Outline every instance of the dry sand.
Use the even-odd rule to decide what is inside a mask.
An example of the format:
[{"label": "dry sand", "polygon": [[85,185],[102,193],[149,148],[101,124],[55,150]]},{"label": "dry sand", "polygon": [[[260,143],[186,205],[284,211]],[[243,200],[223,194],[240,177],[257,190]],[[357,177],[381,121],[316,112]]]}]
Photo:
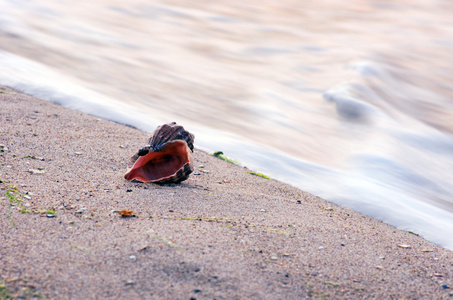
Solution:
[{"label": "dry sand", "polygon": [[[130,127],[104,120],[22,94],[0,85],[0,180],[0,298],[24,296],[42,296],[53,299],[101,299],[110,298],[151,299],[282,299],[317,298],[346,299],[379,298],[405,298],[440,299],[453,298],[453,253],[408,232],[401,231],[374,219],[338,206],[285,184],[246,173],[247,169],[226,162],[195,149],[195,174],[179,185],[160,185],[129,182],[123,179],[128,158],[147,142],[149,134]],[[134,210],[136,217],[122,218],[115,210]],[[45,215],[44,210],[55,210],[55,218]]]}]

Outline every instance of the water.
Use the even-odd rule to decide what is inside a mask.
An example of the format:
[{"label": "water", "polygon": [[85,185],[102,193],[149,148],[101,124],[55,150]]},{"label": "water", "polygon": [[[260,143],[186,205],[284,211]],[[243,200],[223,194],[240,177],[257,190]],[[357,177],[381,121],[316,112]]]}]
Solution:
[{"label": "water", "polygon": [[453,35],[452,2],[447,0],[383,1],[340,1],[328,0],[306,1],[190,1],[98,0],[83,4],[59,0],[0,0],[0,82],[30,94],[79,110],[151,131],[162,122],[177,121],[196,135],[196,147],[210,151],[220,150],[248,167],[339,204],[375,217],[404,230],[410,230],[437,244],[453,250]]}]

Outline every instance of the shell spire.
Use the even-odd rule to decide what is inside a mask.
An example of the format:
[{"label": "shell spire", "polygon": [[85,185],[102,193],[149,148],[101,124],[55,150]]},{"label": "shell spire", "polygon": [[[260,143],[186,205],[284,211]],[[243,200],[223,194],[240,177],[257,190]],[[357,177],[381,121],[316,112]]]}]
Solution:
[{"label": "shell spire", "polygon": [[164,124],[156,128],[146,146],[140,149],[130,160],[127,171],[124,177],[128,180],[137,180],[142,182],[165,183],[178,183],[186,180],[193,171],[193,161],[192,156],[194,139],[194,135],[185,130],[183,127],[173,122],[172,123]]},{"label": "shell spire", "polygon": [[183,126],[175,124],[177,122],[172,122],[158,126],[149,140],[149,144],[153,151],[159,151],[162,146],[171,141],[176,140],[181,140],[185,141],[192,152],[193,152],[194,135],[185,130]]}]

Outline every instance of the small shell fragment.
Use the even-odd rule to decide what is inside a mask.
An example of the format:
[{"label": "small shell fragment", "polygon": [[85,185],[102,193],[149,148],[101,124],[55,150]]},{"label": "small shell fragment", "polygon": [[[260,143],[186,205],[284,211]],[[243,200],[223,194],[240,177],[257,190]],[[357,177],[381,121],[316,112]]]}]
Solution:
[{"label": "small shell fragment", "polygon": [[121,215],[120,216],[125,218],[128,217],[135,217],[135,212],[130,210],[122,210],[117,212]]},{"label": "small shell fragment", "polygon": [[28,169],[28,172],[32,174],[44,174],[45,172],[45,170],[35,169]]}]

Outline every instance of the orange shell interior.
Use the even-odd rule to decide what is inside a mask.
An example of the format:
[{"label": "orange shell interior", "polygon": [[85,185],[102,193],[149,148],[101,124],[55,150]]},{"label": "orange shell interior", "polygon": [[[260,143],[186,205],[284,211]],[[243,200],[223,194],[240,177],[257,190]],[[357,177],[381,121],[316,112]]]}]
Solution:
[{"label": "orange shell interior", "polygon": [[161,150],[157,152],[151,151],[144,156],[139,157],[130,170],[124,175],[125,179],[130,180],[136,179],[142,182],[157,182],[171,177],[186,164],[190,162],[190,150],[185,141],[177,140],[176,141],[170,142],[163,146]]}]

